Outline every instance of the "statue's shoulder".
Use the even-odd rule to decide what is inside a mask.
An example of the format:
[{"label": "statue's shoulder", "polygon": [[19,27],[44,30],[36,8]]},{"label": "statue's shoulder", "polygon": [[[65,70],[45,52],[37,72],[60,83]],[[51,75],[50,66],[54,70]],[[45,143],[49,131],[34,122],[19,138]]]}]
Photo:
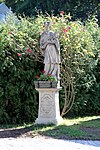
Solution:
[{"label": "statue's shoulder", "polygon": [[55,32],[51,30],[49,31],[49,35],[54,36],[52,37],[56,36]]},{"label": "statue's shoulder", "polygon": [[55,32],[51,30],[48,32],[51,34],[55,34]]},{"label": "statue's shoulder", "polygon": [[51,33],[54,33],[54,31],[52,30],[48,31]]},{"label": "statue's shoulder", "polygon": [[41,36],[45,35],[45,31],[43,32],[42,32]]},{"label": "statue's shoulder", "polygon": [[44,31],[41,35],[41,37],[50,36],[55,36],[56,35],[54,31],[50,30],[48,32]]}]

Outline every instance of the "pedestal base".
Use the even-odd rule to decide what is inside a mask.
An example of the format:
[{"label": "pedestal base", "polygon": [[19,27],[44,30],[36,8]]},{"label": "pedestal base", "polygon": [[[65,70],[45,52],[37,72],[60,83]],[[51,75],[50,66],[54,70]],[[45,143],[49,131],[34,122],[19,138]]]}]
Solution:
[{"label": "pedestal base", "polygon": [[62,117],[58,118],[37,118],[35,122],[37,124],[59,124],[63,121]]},{"label": "pedestal base", "polygon": [[37,124],[57,124],[61,123],[63,119],[62,118],[60,115],[59,104],[59,89],[57,88],[38,88],[35,90],[39,91],[39,104],[38,117],[35,122]]}]

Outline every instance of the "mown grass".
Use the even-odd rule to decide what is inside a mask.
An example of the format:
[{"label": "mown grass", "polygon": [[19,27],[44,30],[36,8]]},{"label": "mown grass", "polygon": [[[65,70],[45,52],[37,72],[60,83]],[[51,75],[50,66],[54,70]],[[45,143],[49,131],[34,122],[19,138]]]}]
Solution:
[{"label": "mown grass", "polygon": [[48,136],[50,137],[57,138],[74,139],[89,139],[96,140],[96,139],[100,140],[100,116],[95,116],[91,117],[87,117],[74,119],[63,119],[65,120],[61,124],[57,126],[53,125],[48,126],[44,125],[40,126],[34,126],[33,131],[33,136],[40,135]]},{"label": "mown grass", "polygon": [[[96,140],[100,140],[100,116],[93,116],[91,117],[81,117],[74,119],[64,119],[62,123],[62,124],[55,126],[57,125],[44,125],[26,124],[19,126],[21,125],[12,125],[0,126],[0,128],[9,129],[9,128],[13,128],[17,130],[19,130],[19,132],[23,132],[18,134],[20,135],[24,133],[25,134],[29,136],[28,132],[32,133],[31,134],[30,137],[41,136],[45,136],[60,139],[81,139]],[[24,132],[21,130],[19,129],[25,129],[25,132]],[[11,132],[13,133],[13,129],[12,132],[10,129],[10,133]]]}]

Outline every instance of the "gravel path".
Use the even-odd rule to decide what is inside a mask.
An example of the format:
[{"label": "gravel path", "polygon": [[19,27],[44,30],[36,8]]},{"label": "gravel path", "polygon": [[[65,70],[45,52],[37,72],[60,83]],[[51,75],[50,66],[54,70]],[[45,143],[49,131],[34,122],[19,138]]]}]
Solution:
[{"label": "gravel path", "polygon": [[41,137],[37,137],[33,138],[1,138],[0,141],[0,150],[55,150],[53,149],[58,150],[100,150],[100,141],[95,141],[87,140],[89,141],[83,140],[64,140],[56,139]]}]

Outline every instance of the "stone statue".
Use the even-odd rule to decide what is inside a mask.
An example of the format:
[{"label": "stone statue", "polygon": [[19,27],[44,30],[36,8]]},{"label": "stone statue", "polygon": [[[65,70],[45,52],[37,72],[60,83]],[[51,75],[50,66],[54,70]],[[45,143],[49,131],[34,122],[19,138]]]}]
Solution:
[{"label": "stone statue", "polygon": [[40,48],[44,50],[44,64],[45,64],[44,68],[45,74],[50,74],[56,78],[56,80],[59,80],[60,68],[59,66],[60,62],[60,46],[58,38],[54,32],[50,30],[50,22],[45,22],[44,25],[45,27],[45,31],[42,33],[40,41]]}]

